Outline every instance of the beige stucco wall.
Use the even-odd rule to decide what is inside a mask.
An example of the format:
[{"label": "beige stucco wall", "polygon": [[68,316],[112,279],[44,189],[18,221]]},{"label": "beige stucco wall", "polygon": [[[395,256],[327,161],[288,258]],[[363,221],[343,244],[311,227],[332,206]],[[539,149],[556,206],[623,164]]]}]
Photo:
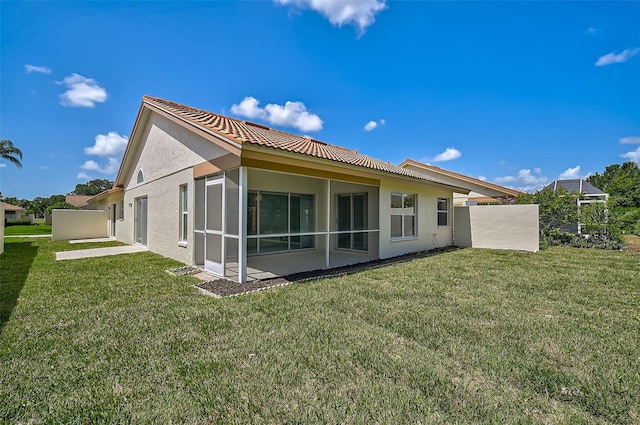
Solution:
[{"label": "beige stucco wall", "polygon": [[[190,168],[159,179],[134,187],[127,191],[124,196],[125,212],[125,218],[118,228],[117,238],[128,244],[134,244],[135,201],[140,197],[147,197],[147,245],[150,250],[164,256],[172,258],[187,264],[193,264],[193,247],[194,189],[192,169]],[[183,183],[188,185],[188,229],[188,237],[186,245],[179,242],[180,208],[180,187]]]},{"label": "beige stucco wall", "polygon": [[456,246],[469,246],[475,248],[487,248],[537,252],[539,248],[539,219],[538,205],[504,205],[461,207],[455,207]]},{"label": "beige stucco wall", "polygon": [[142,170],[145,183],[152,182],[206,161],[217,158],[229,153],[224,149],[165,118],[155,113],[151,113],[142,134],[142,139],[137,152],[133,152],[135,165],[130,168],[128,174],[125,178],[125,190],[138,186],[137,179],[138,171]]},{"label": "beige stucco wall", "polygon": [[107,237],[107,214],[103,211],[91,211],[63,209],[54,209],[52,212],[53,217],[52,232],[52,240],[60,240],[83,239]]},{"label": "beige stucco wall", "polygon": [[[397,180],[382,180],[380,190],[380,258],[387,258],[407,253],[433,249],[439,247],[452,245],[453,241],[452,232],[453,223],[452,190],[430,186],[416,182],[405,182]],[[391,239],[391,196],[391,192],[417,193],[417,237],[404,239]],[[449,226],[437,226],[437,198],[445,198],[449,200]]]},{"label": "beige stucco wall", "polygon": [[[124,218],[116,223],[116,239],[129,244],[134,244],[135,202],[136,198],[147,196],[147,246],[152,251],[191,265],[194,259],[193,250],[194,192],[193,165],[226,155],[228,151],[157,114],[151,113],[143,131],[139,148],[134,152],[130,152],[134,159],[133,165],[124,177],[126,183],[124,189]],[[187,244],[179,243],[180,207],[180,187],[183,183],[188,185],[188,235]],[[143,172],[144,180],[141,184],[136,182],[139,169]]]},{"label": "beige stucco wall", "polygon": [[[92,210],[100,210],[106,212],[107,222],[107,232],[109,237],[116,237],[116,239],[121,240],[126,236],[126,232],[122,228],[124,221],[122,213],[123,207],[123,193],[119,192],[100,200],[94,204],[90,204],[89,208],[83,210],[91,211]],[[113,219],[113,215],[114,209],[116,214],[115,221]],[[124,211],[126,212],[126,207],[124,207]]]},{"label": "beige stucco wall", "polygon": [[457,206],[454,209],[454,245],[461,247],[472,247],[472,238],[470,218],[469,207]]}]

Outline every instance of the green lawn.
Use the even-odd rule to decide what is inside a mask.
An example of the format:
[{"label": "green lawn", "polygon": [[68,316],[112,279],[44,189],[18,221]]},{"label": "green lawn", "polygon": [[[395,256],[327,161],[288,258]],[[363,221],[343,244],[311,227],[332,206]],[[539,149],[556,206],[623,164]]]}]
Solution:
[{"label": "green lawn", "polygon": [[5,227],[4,232],[5,236],[18,235],[30,235],[51,234],[51,225],[41,224],[36,224],[32,225],[18,225]]},{"label": "green lawn", "polygon": [[0,423],[553,423],[640,423],[640,257],[639,253],[555,248],[534,254],[464,249],[340,277],[323,279],[226,299],[197,296],[192,277],[172,277],[163,271],[180,264],[152,253],[55,262],[54,251],[90,247],[39,239],[9,239],[0,261]]}]

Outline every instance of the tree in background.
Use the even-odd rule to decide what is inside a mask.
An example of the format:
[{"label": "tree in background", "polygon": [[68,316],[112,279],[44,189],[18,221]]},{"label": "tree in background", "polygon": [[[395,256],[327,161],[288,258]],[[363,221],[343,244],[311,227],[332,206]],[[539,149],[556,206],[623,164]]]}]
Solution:
[{"label": "tree in background", "polygon": [[14,164],[20,168],[22,167],[21,160],[23,155],[21,150],[14,146],[13,142],[9,140],[0,140],[0,158],[4,159]]},{"label": "tree in background", "polygon": [[637,163],[629,161],[622,164],[614,164],[607,166],[603,174],[597,173],[587,178],[587,181],[605,192],[609,194],[609,218],[610,222],[615,223],[624,233],[632,233],[640,235],[640,169]]},{"label": "tree in background", "polygon": [[598,173],[590,176],[586,179],[591,184],[609,194],[613,201],[613,208],[620,207],[640,208],[640,169],[637,163],[629,161],[622,164],[614,164],[607,166],[605,170],[602,174]]},{"label": "tree in background", "polygon": [[95,179],[83,184],[77,184],[72,194],[79,195],[96,195],[104,191],[112,188],[114,182],[106,179]]},{"label": "tree in background", "polygon": [[63,201],[61,202],[57,202],[47,207],[44,212],[46,214],[51,214],[52,210],[55,209],[79,209],[79,208],[73,205]]},{"label": "tree in background", "polygon": [[560,229],[570,227],[578,227],[577,194],[569,193],[563,188],[559,188],[556,192],[546,189],[532,194],[528,193],[523,193],[515,198],[515,204],[539,204],[539,219],[541,236],[544,236],[553,229]]},{"label": "tree in background", "polygon": [[[522,194],[515,198],[515,204],[539,204],[540,239],[542,246],[564,245],[578,247],[587,247],[609,249],[620,249],[622,245],[618,230],[615,225],[608,220],[607,204],[601,203],[595,203],[578,206],[578,201],[580,194],[567,192],[564,188],[560,188],[556,191],[547,189],[531,194]],[[578,223],[582,224],[583,235],[577,234]]]}]

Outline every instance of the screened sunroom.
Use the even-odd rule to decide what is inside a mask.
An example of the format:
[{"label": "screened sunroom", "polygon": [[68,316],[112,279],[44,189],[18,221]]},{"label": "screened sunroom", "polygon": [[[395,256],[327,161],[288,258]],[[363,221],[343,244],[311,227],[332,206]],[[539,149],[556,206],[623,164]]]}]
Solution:
[{"label": "screened sunroom", "polygon": [[312,270],[331,268],[376,259],[379,254],[379,186],[247,167],[241,167],[195,180],[195,218],[194,222],[195,244],[195,263],[212,273],[241,282]]}]

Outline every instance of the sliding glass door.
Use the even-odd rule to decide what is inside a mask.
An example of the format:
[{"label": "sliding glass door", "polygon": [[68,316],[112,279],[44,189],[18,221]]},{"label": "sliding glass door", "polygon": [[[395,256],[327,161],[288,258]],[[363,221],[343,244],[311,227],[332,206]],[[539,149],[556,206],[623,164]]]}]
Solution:
[{"label": "sliding glass door", "polygon": [[367,193],[360,194],[341,194],[337,195],[337,216],[338,220],[337,227],[338,232],[337,239],[337,248],[340,249],[362,251],[368,251],[367,215]]}]

